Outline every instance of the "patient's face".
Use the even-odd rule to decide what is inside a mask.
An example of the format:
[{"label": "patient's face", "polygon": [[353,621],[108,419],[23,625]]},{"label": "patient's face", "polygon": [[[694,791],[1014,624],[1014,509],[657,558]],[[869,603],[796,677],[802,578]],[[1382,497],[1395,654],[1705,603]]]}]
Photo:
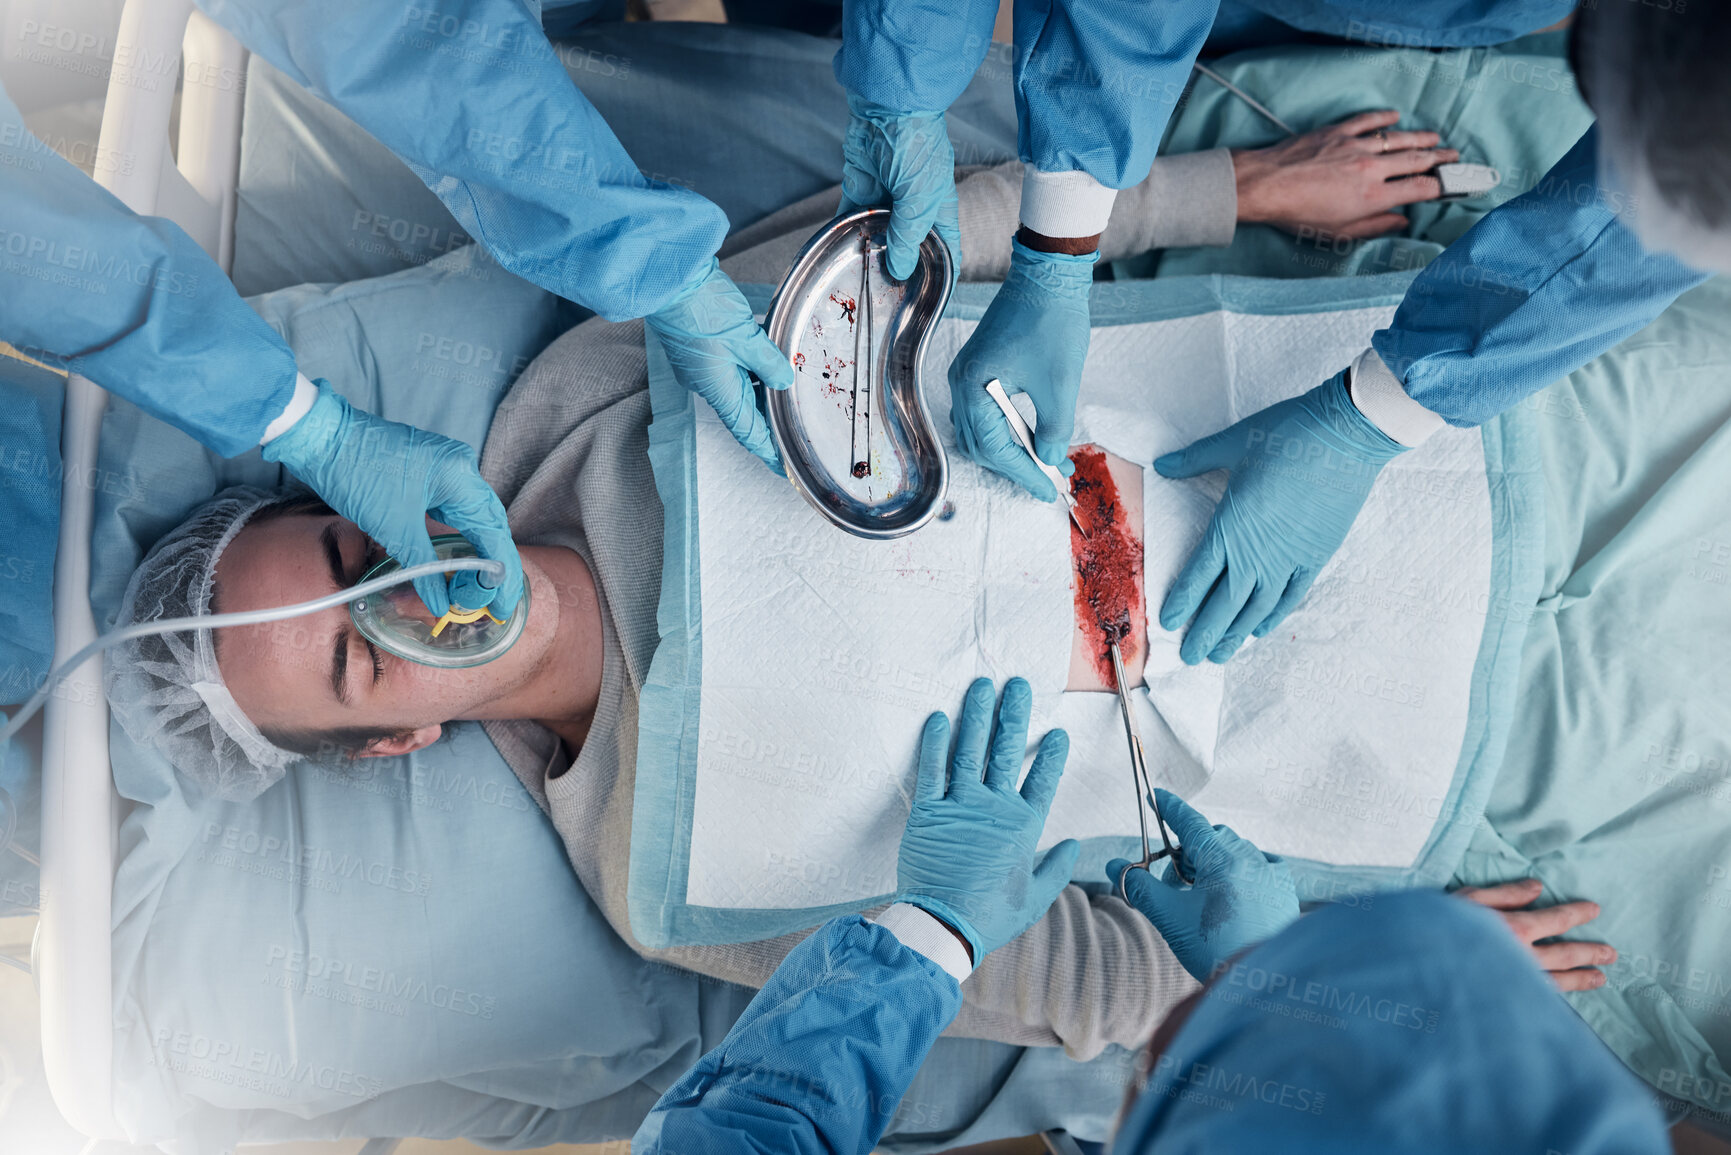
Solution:
[{"label": "patient's face", "polygon": [[[503,706],[541,672],[556,634],[560,597],[543,563],[545,551],[525,547],[521,557],[531,597],[529,622],[516,644],[497,660],[475,667],[447,671],[409,662],[374,648],[353,626],[345,606],[275,623],[224,630],[218,635],[217,656],[223,678],[242,711],[263,730],[323,731],[347,727],[423,730],[449,721],[507,716]],[[384,554],[356,525],[333,515],[284,516],[246,526],[220,557],[216,573],[221,611],[232,612],[302,602],[352,585]]]}]

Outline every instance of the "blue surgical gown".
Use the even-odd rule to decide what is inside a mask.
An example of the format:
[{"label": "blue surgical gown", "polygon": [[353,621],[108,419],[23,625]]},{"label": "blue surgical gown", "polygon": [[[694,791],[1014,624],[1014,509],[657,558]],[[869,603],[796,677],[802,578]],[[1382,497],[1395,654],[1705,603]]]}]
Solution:
[{"label": "blue surgical gown", "polygon": [[[530,8],[515,0],[431,0],[397,8],[337,0],[202,0],[201,7],[254,52],[342,111],[397,154],[507,270],[613,320],[645,316],[709,266],[728,226],[721,210],[694,192],[645,178],[575,85]],[[5,98],[0,116],[0,337],[59,367],[76,370],[229,457],[254,446],[291,397],[296,374],[293,353],[238,298],[218,267],[172,222],[136,216],[27,132],[15,106]]]},{"label": "blue surgical gown", "polygon": [[254,52],[348,116],[402,159],[443,202],[462,226],[510,272],[614,321],[647,316],[708,267],[727,232],[723,211],[694,192],[644,177],[593,106],[579,91],[531,8],[518,0],[422,0],[393,6],[342,0],[198,0],[200,8]]},{"label": "blue surgical gown", "polygon": [[[1677,296],[1706,277],[1672,257],[1646,252],[1617,214],[1616,194],[1601,187],[1596,170],[1596,131],[1591,131],[1529,191],[1492,211],[1416,278],[1390,327],[1375,334],[1373,345],[1413,398],[1457,427],[1477,425],[1575,369],[1647,324]],[[1047,172],[1083,171],[1110,188],[1125,188],[1143,180],[1216,11],[1217,0],[1168,3],[1024,0],[1015,7],[1015,45],[1005,63],[1013,66],[1021,159]],[[893,110],[926,111],[946,108],[986,57],[996,5],[986,1],[849,0],[834,70],[845,87]],[[1572,10],[1571,0],[1240,0],[1299,29],[1382,46],[1459,46],[1495,43],[1557,22]]]},{"label": "blue surgical gown", "polygon": [[934,962],[908,948],[882,927],[851,914],[831,920],[789,953],[723,1040],[662,1096],[632,1141],[634,1153],[718,1151],[868,1153],[874,1147],[938,1036],[961,1009],[960,985]]},{"label": "blue surgical gown", "polygon": [[0,90],[0,317],[0,338],[45,363],[82,374],[229,457],[257,445],[267,427],[287,406],[296,378],[295,358],[281,338],[243,302],[220,269],[181,228],[163,219],[137,215],[27,131],[16,105]]}]

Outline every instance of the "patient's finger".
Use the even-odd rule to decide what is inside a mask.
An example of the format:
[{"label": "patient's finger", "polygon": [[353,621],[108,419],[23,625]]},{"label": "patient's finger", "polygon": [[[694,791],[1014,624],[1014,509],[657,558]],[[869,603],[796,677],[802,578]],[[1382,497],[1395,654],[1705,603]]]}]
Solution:
[{"label": "patient's finger", "polygon": [[1453,892],[1456,897],[1463,898],[1495,910],[1515,910],[1530,904],[1542,894],[1543,885],[1540,879],[1529,878],[1487,887],[1464,887]]},{"label": "patient's finger", "polygon": [[988,788],[1007,792],[1014,789],[1026,749],[1028,725],[1032,707],[1031,690],[1026,679],[1014,677],[1007,682],[998,705],[996,728],[991,743],[990,755],[985,769],[984,782]]},{"label": "patient's finger", "polygon": [[1048,813],[1063,773],[1069,750],[1069,740],[1066,730],[1056,729],[1048,732],[1043,738],[1033,764],[1020,790],[1023,799],[1044,818]]},{"label": "patient's finger", "polygon": [[1516,935],[1526,942],[1532,943],[1562,934],[1597,918],[1601,912],[1598,904],[1588,901],[1576,901],[1530,911],[1502,911],[1502,916]]},{"label": "patient's finger", "polygon": [[1369,111],[1353,115],[1328,127],[1332,130],[1347,136],[1359,136],[1394,125],[1399,121],[1401,114],[1398,110],[1386,109]]},{"label": "patient's finger", "polygon": [[1385,180],[1399,177],[1428,172],[1439,164],[1457,160],[1459,155],[1456,150],[1437,148],[1394,150],[1379,157],[1371,166],[1373,170],[1381,173]]},{"label": "patient's finger", "polygon": [[951,765],[949,795],[953,797],[982,782],[994,711],[995,697],[991,681],[984,677],[975,679],[966,695],[957,728],[956,746]]},{"label": "patient's finger", "polygon": [[1191,619],[1202,601],[1224,570],[1226,562],[1224,540],[1219,528],[1219,514],[1217,510],[1203,537],[1163,601],[1159,617],[1160,626],[1167,631],[1175,630]]},{"label": "patient's finger", "polygon": [[1606,985],[1607,979],[1604,973],[1596,969],[1581,969],[1552,972],[1551,977],[1559,989],[1566,992],[1592,990],[1601,988]]},{"label": "patient's finger", "polygon": [[946,785],[946,765],[949,746],[949,720],[940,710],[929,716],[923,729],[919,751],[918,770],[915,792],[915,805],[936,803],[942,799]]},{"label": "patient's finger", "polygon": [[1401,151],[1434,148],[1440,141],[1438,134],[1430,131],[1406,131],[1384,130],[1380,136],[1374,133],[1358,137],[1372,152],[1381,155],[1392,155]]},{"label": "patient's finger", "polygon": [[1386,208],[1434,200],[1442,196],[1442,183],[1435,175],[1421,174],[1387,181],[1377,190],[1377,198],[1381,203],[1379,207]]},{"label": "patient's finger", "polygon": [[1556,972],[1573,970],[1577,968],[1612,965],[1618,957],[1615,949],[1605,943],[1568,941],[1537,946],[1533,948],[1537,960],[1547,971]]}]

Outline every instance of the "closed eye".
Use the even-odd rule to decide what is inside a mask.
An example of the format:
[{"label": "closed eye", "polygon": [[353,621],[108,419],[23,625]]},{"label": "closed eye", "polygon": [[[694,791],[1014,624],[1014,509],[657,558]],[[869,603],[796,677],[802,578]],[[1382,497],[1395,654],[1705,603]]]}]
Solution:
[{"label": "closed eye", "polygon": [[384,667],[380,653],[374,644],[370,640],[366,640],[366,646],[371,659],[373,671],[373,685],[377,686],[384,676]]}]

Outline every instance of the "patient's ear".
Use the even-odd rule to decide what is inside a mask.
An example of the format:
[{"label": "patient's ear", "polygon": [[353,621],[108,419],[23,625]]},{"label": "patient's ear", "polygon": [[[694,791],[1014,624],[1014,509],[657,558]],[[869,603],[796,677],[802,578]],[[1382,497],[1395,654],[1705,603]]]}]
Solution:
[{"label": "patient's ear", "polygon": [[405,755],[429,746],[442,735],[442,727],[438,723],[416,729],[401,736],[375,740],[353,756],[359,758],[368,758]]}]

